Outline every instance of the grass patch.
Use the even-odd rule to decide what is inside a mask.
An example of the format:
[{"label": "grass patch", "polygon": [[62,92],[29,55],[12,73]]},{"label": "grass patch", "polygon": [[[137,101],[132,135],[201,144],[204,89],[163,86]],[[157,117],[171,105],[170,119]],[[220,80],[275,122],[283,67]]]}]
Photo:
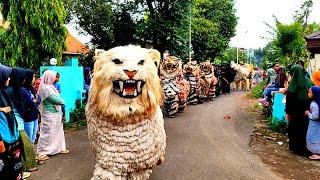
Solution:
[{"label": "grass patch", "polygon": [[248,110],[251,112],[262,112],[263,108],[263,107],[260,103],[256,103],[248,107]]},{"label": "grass patch", "polygon": [[263,93],[264,87],[265,87],[267,83],[266,79],[265,81],[263,81],[258,84],[252,89],[250,93],[250,97],[256,99],[261,98]]},{"label": "grass patch", "polygon": [[269,118],[268,116],[268,125],[271,130],[277,132],[284,134],[287,134],[288,130],[288,124],[286,120],[285,119],[285,118],[281,120],[276,119],[270,116]]}]

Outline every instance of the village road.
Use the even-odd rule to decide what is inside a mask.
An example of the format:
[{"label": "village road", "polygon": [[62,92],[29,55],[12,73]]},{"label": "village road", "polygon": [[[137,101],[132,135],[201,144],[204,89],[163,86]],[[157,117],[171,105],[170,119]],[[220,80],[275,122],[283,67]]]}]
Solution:
[{"label": "village road", "polygon": [[[269,168],[261,162],[259,158],[250,151],[249,143],[251,134],[254,126],[254,121],[250,115],[244,110],[245,104],[248,100],[244,99],[245,92],[235,92],[230,95],[224,95],[210,102],[194,106],[188,106],[186,112],[178,114],[176,118],[165,118],[165,127],[167,135],[167,140],[166,159],[164,164],[155,168],[151,178],[153,180],[206,180],[243,179],[247,180],[254,179],[271,179],[273,180],[282,178],[271,172]],[[90,179],[94,167],[95,161],[88,142],[86,129],[78,131],[66,133],[67,146],[70,150],[70,154],[53,156],[47,161],[45,165],[40,166],[38,171],[33,173],[30,180],[86,180]]]}]

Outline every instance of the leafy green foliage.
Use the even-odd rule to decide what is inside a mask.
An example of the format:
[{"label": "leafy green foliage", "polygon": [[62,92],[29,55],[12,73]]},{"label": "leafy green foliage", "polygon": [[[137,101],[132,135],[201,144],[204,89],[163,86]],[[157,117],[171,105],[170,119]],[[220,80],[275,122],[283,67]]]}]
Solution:
[{"label": "leafy green foliage", "polygon": [[288,124],[286,120],[284,119],[280,120],[276,119],[273,117],[269,117],[268,120],[268,125],[271,130],[277,132],[284,134],[286,134],[288,131]]},{"label": "leafy green foliage", "polygon": [[277,21],[275,32],[275,38],[264,47],[260,52],[262,56],[262,61],[261,65],[265,68],[267,67],[266,65],[277,61],[281,64],[286,66],[300,59],[304,59],[308,56],[308,52],[306,46],[306,42],[304,38],[305,35],[303,26],[298,23],[294,23],[289,25],[283,24]]},{"label": "leafy green foliage", "polygon": [[71,0],[73,7],[68,7],[69,11],[73,10],[73,15],[77,17],[79,26],[92,36],[92,43],[97,46],[97,48],[109,49],[109,48],[113,47],[114,39],[114,23],[116,19],[115,14],[112,9],[112,6],[104,0],[90,1],[92,0]]},{"label": "leafy green foliage", "polygon": [[229,39],[235,35],[235,28],[237,20],[235,16],[234,4],[233,0],[218,0],[214,1],[204,0],[145,0],[130,1],[100,0],[95,1],[87,0],[65,0],[70,17],[75,16],[78,20],[80,27],[93,36],[92,43],[98,48],[108,49],[114,46],[139,43],[137,44],[147,47],[152,47],[160,51],[169,50],[171,54],[181,57],[183,59],[187,57],[189,50],[189,37],[190,11],[192,8],[192,44],[195,55],[195,59],[200,60],[212,59],[228,47]]},{"label": "leafy green foliage", "polygon": [[307,26],[309,17],[311,12],[311,9],[313,5],[313,1],[311,0],[307,0],[301,5],[299,10],[295,11],[294,20],[299,23],[305,27]]},{"label": "leafy green foliage", "polygon": [[94,58],[95,52],[96,51],[92,50],[90,51],[86,54],[82,54],[79,58],[79,64],[84,67],[89,67],[93,68],[94,64]]},{"label": "leafy green foliage", "polygon": [[263,92],[265,85],[266,87],[267,81],[263,81],[261,82],[251,90],[250,95],[251,98],[257,99],[262,97]]},{"label": "leafy green foliage", "polygon": [[309,52],[307,51],[306,42],[304,38],[305,36],[314,32],[320,31],[320,24],[314,22],[308,25],[309,14],[310,15],[313,4],[312,0],[306,0],[294,14],[294,23],[286,25],[287,24],[282,24],[275,16],[274,18],[276,25],[276,27],[266,24],[271,30],[267,31],[270,35],[274,37],[270,43],[262,50],[262,64],[265,68],[267,63],[272,63],[279,60],[280,64],[287,65],[293,63],[297,60],[306,59],[308,56]]},{"label": "leafy green foliage", "polygon": [[320,31],[320,24],[319,24],[315,22],[312,22],[314,23],[308,24],[305,28],[305,33],[306,35],[316,32]]},{"label": "leafy green foliage", "polygon": [[[191,0],[177,0],[173,1],[171,0],[159,1],[145,0],[147,9],[144,9],[148,12],[138,21],[137,38],[139,43],[145,45],[149,45],[161,52],[165,50],[169,50],[171,54],[185,58],[189,50],[188,45],[189,20],[190,12],[190,6]],[[143,2],[142,5],[146,5]]]},{"label": "leafy green foliage", "polygon": [[273,43],[276,47],[278,47],[281,53],[281,57],[288,57],[290,58],[288,63],[291,63],[296,60],[299,60],[299,58],[303,58],[307,57],[306,44],[306,42],[304,38],[304,30],[300,23],[294,23],[290,25],[286,25],[279,23],[276,25],[277,29],[276,37]]},{"label": "leafy green foliage", "polygon": [[[220,55],[214,59],[214,63],[216,64],[216,62],[226,63],[230,63],[232,61],[236,62],[237,58],[237,48],[233,47],[231,47],[227,49],[220,53]],[[238,49],[238,60],[240,64],[240,62],[249,63],[249,57],[247,51],[246,51],[243,49]]]},{"label": "leafy green foliage", "polygon": [[59,0],[45,0],[41,1],[25,0],[0,0],[0,4],[2,4],[2,13],[4,19],[10,22],[9,28],[0,32],[0,59],[5,59],[5,63],[13,66],[30,67],[34,66],[37,67],[46,59],[55,58],[61,63],[62,53],[66,46],[65,44],[66,36],[66,29],[64,25],[66,14],[63,1]]},{"label": "leafy green foliage", "polygon": [[70,114],[70,121],[73,122],[77,122],[83,120],[85,120],[86,119],[85,114],[85,105],[81,104],[80,101],[81,100],[76,100],[76,107]]},{"label": "leafy green foliage", "polygon": [[85,105],[81,105],[80,100],[77,100],[76,103],[76,107],[70,114],[70,121],[66,123],[64,123],[64,128],[65,130],[69,129],[74,128],[80,129],[86,126],[87,124],[86,118],[85,115]]},{"label": "leafy green foliage", "polygon": [[234,2],[233,0],[217,0],[213,1],[207,0],[195,0],[194,5],[193,11],[192,28],[193,35],[192,36],[192,43],[195,56],[195,60],[202,61],[209,59],[213,60],[216,57],[220,55],[223,51],[227,49],[231,37],[235,36],[235,28],[237,23],[237,19],[235,15]]}]

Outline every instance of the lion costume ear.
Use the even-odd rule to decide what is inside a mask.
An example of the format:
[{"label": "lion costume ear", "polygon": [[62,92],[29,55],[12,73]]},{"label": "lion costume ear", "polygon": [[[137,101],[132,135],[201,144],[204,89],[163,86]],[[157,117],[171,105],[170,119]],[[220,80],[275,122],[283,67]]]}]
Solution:
[{"label": "lion costume ear", "polygon": [[102,49],[101,49],[95,49],[95,56],[98,56],[102,53],[106,51]]},{"label": "lion costume ear", "polygon": [[149,54],[150,60],[152,60],[155,64],[157,68],[159,68],[161,56],[160,52],[154,49],[150,49],[152,50],[149,50]]}]

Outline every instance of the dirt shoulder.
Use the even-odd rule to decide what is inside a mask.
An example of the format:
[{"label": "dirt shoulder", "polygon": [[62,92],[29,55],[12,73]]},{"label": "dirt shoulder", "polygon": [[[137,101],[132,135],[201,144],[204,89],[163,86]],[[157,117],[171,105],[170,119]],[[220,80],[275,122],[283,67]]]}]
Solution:
[{"label": "dirt shoulder", "polygon": [[277,174],[279,174],[286,179],[320,179],[320,161],[312,161],[307,158],[296,155],[290,152],[288,146],[288,139],[287,135],[282,134],[273,132],[269,129],[267,123],[268,123],[267,116],[263,115],[262,111],[255,106],[256,102],[247,98],[245,99],[251,103],[247,107],[247,111],[254,117],[255,121],[255,129],[253,133],[251,142],[250,143],[253,153],[260,157],[263,163],[267,164],[270,168],[273,171]]}]

